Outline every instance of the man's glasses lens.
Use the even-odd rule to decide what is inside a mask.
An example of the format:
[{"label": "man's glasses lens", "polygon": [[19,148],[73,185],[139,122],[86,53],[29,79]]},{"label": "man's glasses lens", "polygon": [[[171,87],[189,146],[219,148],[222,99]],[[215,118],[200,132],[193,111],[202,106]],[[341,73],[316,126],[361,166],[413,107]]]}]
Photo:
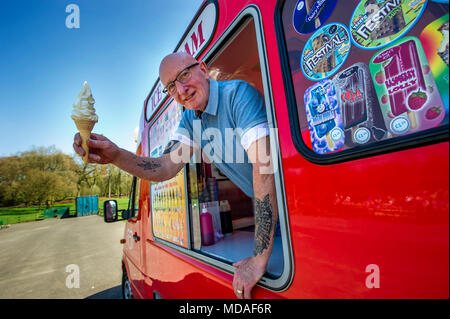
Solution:
[{"label": "man's glasses lens", "polygon": [[170,92],[168,93],[172,94],[176,92],[176,87],[174,83],[171,83],[168,87],[164,89],[165,92],[164,93]]},{"label": "man's glasses lens", "polygon": [[191,71],[187,70],[186,70],[180,74],[177,79],[180,82],[184,84],[185,83],[188,81],[191,75]]}]

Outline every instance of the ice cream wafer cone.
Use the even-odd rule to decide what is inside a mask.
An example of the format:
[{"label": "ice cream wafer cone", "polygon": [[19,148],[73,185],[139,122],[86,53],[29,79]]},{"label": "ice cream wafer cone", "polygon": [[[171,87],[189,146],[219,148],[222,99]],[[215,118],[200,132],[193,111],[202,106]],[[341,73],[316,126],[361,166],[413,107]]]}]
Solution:
[{"label": "ice cream wafer cone", "polygon": [[87,140],[89,139],[91,132],[96,122],[96,121],[89,120],[83,119],[74,119],[74,121],[78,130],[79,130],[82,141],[82,147],[85,151],[85,155],[83,156],[83,160],[85,165],[87,164],[89,152],[89,148],[87,144]]}]

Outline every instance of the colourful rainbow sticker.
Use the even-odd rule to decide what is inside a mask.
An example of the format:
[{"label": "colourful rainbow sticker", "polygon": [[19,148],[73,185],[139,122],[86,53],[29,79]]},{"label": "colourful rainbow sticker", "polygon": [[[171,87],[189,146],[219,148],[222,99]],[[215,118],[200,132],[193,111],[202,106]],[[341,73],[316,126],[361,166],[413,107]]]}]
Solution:
[{"label": "colourful rainbow sticker", "polygon": [[424,29],[420,36],[420,40],[424,49],[427,58],[429,62],[429,66],[424,66],[424,71],[426,72],[430,69],[435,79],[435,81],[441,96],[446,110],[446,116],[448,119],[449,111],[449,69],[448,65],[449,53],[448,51],[449,47],[448,31],[449,21],[449,14],[447,14],[442,17],[434,21]]}]

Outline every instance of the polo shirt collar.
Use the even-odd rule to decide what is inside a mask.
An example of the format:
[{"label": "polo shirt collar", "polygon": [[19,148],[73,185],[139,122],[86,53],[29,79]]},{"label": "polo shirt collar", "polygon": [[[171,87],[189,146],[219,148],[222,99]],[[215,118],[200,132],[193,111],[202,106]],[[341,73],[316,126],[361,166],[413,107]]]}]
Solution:
[{"label": "polo shirt collar", "polygon": [[212,79],[209,79],[210,84],[209,87],[209,97],[207,107],[206,107],[204,112],[205,112],[211,115],[215,116],[217,115],[218,103],[218,92],[219,94],[218,82]]}]

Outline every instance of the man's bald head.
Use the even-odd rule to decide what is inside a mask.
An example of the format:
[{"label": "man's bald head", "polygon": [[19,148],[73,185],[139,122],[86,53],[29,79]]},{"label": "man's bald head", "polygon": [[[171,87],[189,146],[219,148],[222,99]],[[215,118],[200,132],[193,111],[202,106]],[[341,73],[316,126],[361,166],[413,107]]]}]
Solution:
[{"label": "man's bald head", "polygon": [[185,52],[176,52],[170,54],[163,58],[163,59],[160,64],[159,73],[161,79],[161,75],[165,73],[168,69],[173,69],[178,65],[185,65],[187,66],[197,62],[192,56]]}]

